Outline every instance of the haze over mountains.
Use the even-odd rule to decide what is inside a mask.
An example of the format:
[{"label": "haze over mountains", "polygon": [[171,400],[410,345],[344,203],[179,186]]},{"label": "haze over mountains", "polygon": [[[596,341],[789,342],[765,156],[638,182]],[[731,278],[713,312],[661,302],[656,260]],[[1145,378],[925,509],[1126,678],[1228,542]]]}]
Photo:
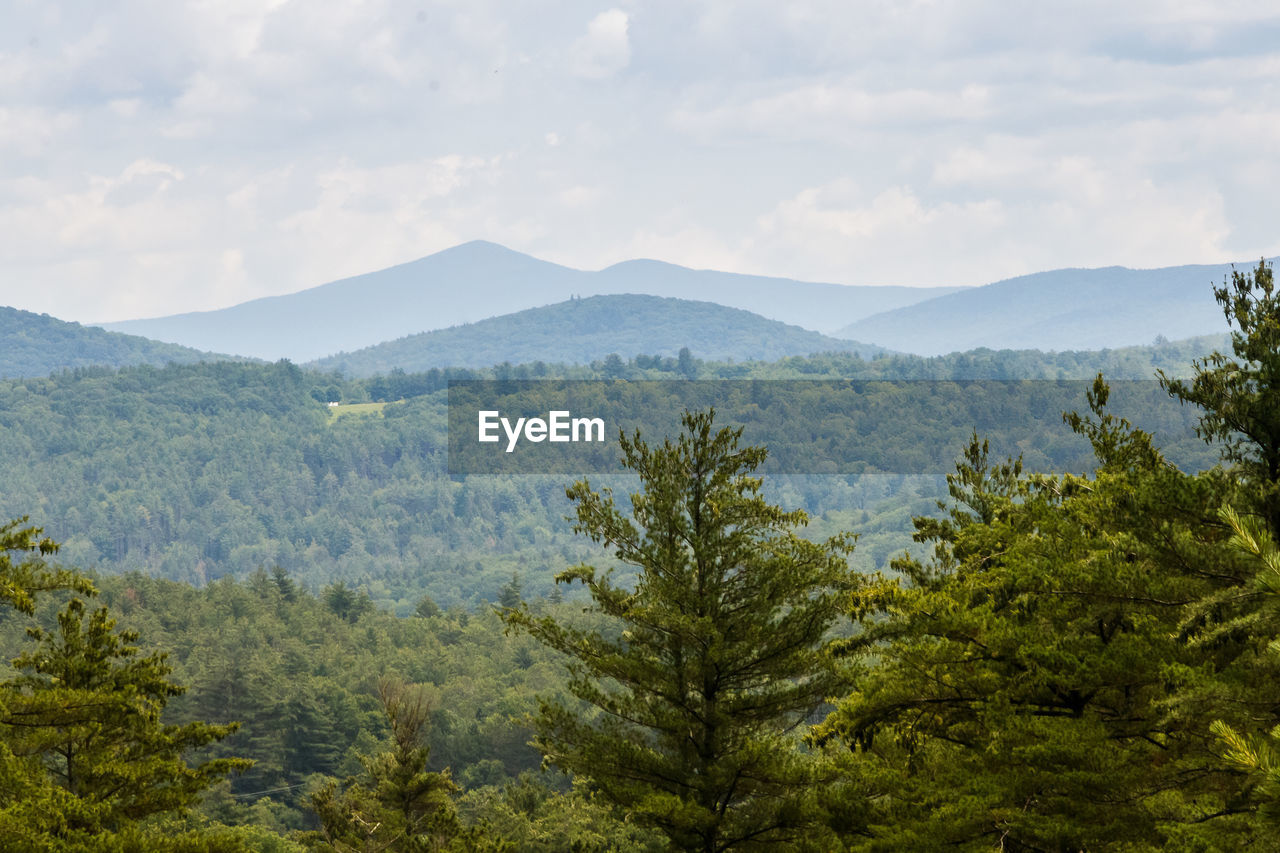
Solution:
[{"label": "haze over mountains", "polygon": [[479,368],[506,362],[518,364],[532,362],[586,364],[614,353],[627,357],[639,354],[673,357],[686,345],[700,358],[715,360],[770,360],[825,351],[852,351],[869,358],[885,349],[861,345],[714,303],[644,295],[614,295],[589,297],[513,313],[467,325],[413,335],[350,353],[340,353],[317,361],[314,366],[353,377],[367,377],[397,368],[410,372],[449,366]]},{"label": "haze over mountains", "polygon": [[[1232,264],[1179,266],[1150,270],[1135,270],[1117,266],[1099,269],[1067,269],[1038,273],[952,293],[862,319],[840,329],[835,334],[922,355],[937,355],[986,347],[994,349],[1087,350],[1149,343],[1158,336],[1173,340],[1222,332],[1224,318],[1211,289],[1231,273]],[[1242,273],[1257,264],[1236,264]]]},{"label": "haze over mountains", "polygon": [[[775,335],[786,327],[761,325],[766,319],[828,336],[812,340],[819,349],[833,349],[832,337],[856,342],[837,345],[856,352],[867,345],[930,356],[985,347],[995,349],[1085,350],[1145,344],[1160,336],[1173,340],[1222,331],[1222,316],[1210,289],[1231,271],[1231,264],[1183,266],[1144,271],[1117,267],[1047,271],[969,289],[848,286],[690,269],[653,260],[627,261],[593,273],[543,261],[488,242],[475,241],[405,264],[282,296],[263,298],[220,310],[106,324],[104,328],[210,351],[307,363],[339,353],[362,374],[372,364],[409,370],[447,358],[472,365],[482,355],[487,361],[559,360],[573,349],[565,337],[586,334],[595,342],[579,349],[583,357],[596,357],[612,331],[607,324],[587,329],[582,324],[588,316],[621,318],[622,312],[593,303],[598,312],[545,311],[467,332],[430,336],[419,335],[588,297],[638,294],[708,303],[754,313],[729,322],[723,314],[704,327],[668,312],[645,329],[633,324],[606,350],[624,355],[659,353],[686,345],[705,358],[748,358],[748,349],[720,346],[715,335],[728,334],[740,344],[751,335]],[[790,330],[777,340],[763,340],[751,352],[793,354],[804,339]],[[457,348],[497,334],[469,357]],[[672,323],[686,339],[682,341],[657,325]],[[382,348],[358,359],[352,354],[370,347]]]},{"label": "haze over mountains", "polygon": [[689,269],[655,261],[628,261],[597,272],[582,271],[544,261],[483,241],[475,241],[399,266],[326,284],[293,294],[255,300],[221,310],[104,324],[104,328],[205,349],[303,362],[412,335],[569,300],[576,296],[642,294],[704,301],[754,312],[767,318],[821,332],[833,330],[854,320],[949,292],[956,288],[855,287]]}]

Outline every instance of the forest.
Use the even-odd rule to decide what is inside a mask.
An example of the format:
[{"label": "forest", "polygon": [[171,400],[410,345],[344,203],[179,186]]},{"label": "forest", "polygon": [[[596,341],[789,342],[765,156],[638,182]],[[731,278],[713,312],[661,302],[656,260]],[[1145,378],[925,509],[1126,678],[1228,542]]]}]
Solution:
[{"label": "forest", "polygon": [[[1215,288],[1231,337],[1092,354],[967,353],[935,359],[841,354],[733,364],[663,356],[616,357],[587,366],[528,364],[351,379],[279,363],[81,369],[0,386],[0,462],[7,485],[0,508],[0,642],[12,666],[0,688],[0,833],[11,850],[646,850],[1275,850],[1280,830],[1280,308],[1271,269],[1265,262]],[[744,442],[742,427],[706,411],[687,411],[672,433],[623,437],[624,474],[613,477],[450,477],[445,465],[449,379],[1088,379],[1080,406],[1038,428],[1087,447],[1092,464],[1076,471],[992,452],[992,436],[946,424],[924,439],[953,446],[951,475],[761,477],[770,448]],[[1208,458],[1171,453],[1139,425],[1150,412],[1122,410],[1113,383],[1153,377],[1193,426]]]}]

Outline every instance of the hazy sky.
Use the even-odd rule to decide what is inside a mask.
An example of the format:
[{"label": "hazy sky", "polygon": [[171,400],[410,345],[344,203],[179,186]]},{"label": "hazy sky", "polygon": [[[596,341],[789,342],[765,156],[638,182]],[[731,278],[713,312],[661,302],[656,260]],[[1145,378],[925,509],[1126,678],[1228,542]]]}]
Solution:
[{"label": "hazy sky", "polygon": [[1139,267],[1251,259],[1280,250],[1280,4],[1263,2],[981,2],[710,0],[615,2],[244,0],[75,2],[8,0],[0,5],[0,302],[80,321],[112,320],[218,307],[385,267],[479,237],[570,266],[593,269],[638,256],[688,265],[856,284],[977,284],[1047,268],[1120,264]]}]

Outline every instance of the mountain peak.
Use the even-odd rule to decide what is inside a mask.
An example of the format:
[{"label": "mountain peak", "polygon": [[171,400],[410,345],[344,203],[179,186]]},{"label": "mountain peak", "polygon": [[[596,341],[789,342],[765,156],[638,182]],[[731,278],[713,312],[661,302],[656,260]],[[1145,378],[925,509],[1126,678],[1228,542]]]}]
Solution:
[{"label": "mountain peak", "polygon": [[482,257],[500,255],[517,255],[523,257],[532,257],[491,241],[480,239],[476,239],[461,243],[434,253],[426,257],[449,255],[467,255],[477,257]]},{"label": "mountain peak", "polygon": [[946,292],[818,284],[687,268],[655,260],[631,260],[598,272],[587,272],[533,257],[487,240],[472,240],[414,261],[325,284],[290,295],[267,297],[211,312],[106,324],[107,328],[213,351],[227,351],[270,359],[286,357],[302,363],[337,352],[350,352],[386,341],[580,297],[632,293],[715,302],[816,331],[829,331],[865,316]]}]

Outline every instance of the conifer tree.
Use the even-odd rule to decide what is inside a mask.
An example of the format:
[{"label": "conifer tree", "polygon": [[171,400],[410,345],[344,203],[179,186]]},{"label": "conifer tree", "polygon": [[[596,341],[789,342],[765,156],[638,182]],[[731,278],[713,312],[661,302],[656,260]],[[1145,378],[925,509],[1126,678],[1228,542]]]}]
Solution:
[{"label": "conifer tree", "polygon": [[820,761],[802,752],[794,734],[842,681],[823,649],[825,634],[840,614],[842,594],[854,584],[847,560],[852,538],[843,535],[818,544],[795,535],[807,516],[770,505],[761,495],[762,481],[751,474],[766,457],[764,447],[739,447],[741,429],[713,429],[713,412],[683,415],[683,433],[652,448],[637,436],[621,436],[625,465],[640,476],[641,492],[631,495],[629,518],[607,489],[597,493],[583,480],[567,490],[577,509],[575,530],[609,549],[620,562],[637,570],[635,581],[615,581],[612,573],[583,564],[560,574],[557,582],[582,582],[609,626],[598,630],[573,626],[523,608],[504,612],[506,621],[570,657],[571,692],[599,710],[592,718],[556,702],[543,702],[535,741],[550,762],[587,780],[639,822],[661,829],[677,849],[694,851],[777,850],[800,845],[806,832],[813,833]]},{"label": "conifer tree", "polygon": [[874,665],[818,732],[820,739],[843,739],[857,758],[851,765],[877,800],[868,849],[1180,849],[1270,849],[1242,818],[1234,771],[1223,763],[1208,743],[1212,701],[1223,701],[1214,670],[1230,661],[1186,640],[1182,621],[1197,602],[1241,578],[1239,559],[1221,549],[1216,511],[1231,485],[1220,471],[1188,476],[1167,464],[1146,434],[1104,411],[1108,390],[1100,378],[1089,397],[1094,417],[1070,415],[1066,420],[1092,442],[1100,468],[1090,477],[1025,475],[1016,463],[991,464],[984,443],[974,437],[949,484],[956,504],[945,519],[917,518],[917,539],[935,546],[930,560],[895,560],[899,577],[883,578],[855,595],[853,612],[863,629],[841,649]]},{"label": "conifer tree", "polygon": [[232,771],[246,768],[250,762],[234,759],[216,759],[191,768],[183,759],[183,754],[234,733],[236,725],[215,726],[199,722],[176,725],[163,724],[159,716],[169,700],[185,690],[167,679],[171,671],[163,654],[139,655],[136,632],[117,630],[105,607],[86,616],[83,601],[73,598],[59,615],[57,632],[30,627],[28,634],[39,646],[13,661],[22,674],[7,686],[17,692],[2,719],[15,752],[39,757],[54,782],[77,799],[79,816],[67,815],[71,824],[87,831],[113,830],[155,814],[185,809],[205,789]]},{"label": "conifer tree", "polygon": [[[244,846],[234,834],[215,832],[205,837],[182,831],[164,833],[146,826],[146,819],[159,816],[179,818],[201,793],[228,773],[251,763],[237,759],[217,759],[191,766],[183,754],[229,735],[236,727],[196,723],[165,725],[159,717],[168,700],[184,690],[168,679],[171,670],[162,654],[140,656],[135,632],[118,630],[104,607],[86,617],[83,600],[73,597],[59,614],[57,629],[27,628],[37,647],[12,661],[20,675],[0,685],[0,836],[7,851],[79,850],[240,850]],[[41,559],[58,548],[23,520],[0,527],[0,599],[21,613],[33,614],[36,593],[64,589],[84,595],[96,594],[88,580],[72,571],[48,566]]]},{"label": "conifer tree", "polygon": [[311,798],[322,829],[302,837],[311,850],[347,853],[434,853],[438,851],[464,851],[501,850],[503,845],[487,840],[481,831],[463,828],[457,818],[453,797],[457,789],[447,774],[426,771],[429,749],[426,744],[427,704],[421,692],[385,680],[379,687],[379,697],[392,732],[392,749],[364,759],[365,772],[361,778],[348,780],[342,788],[332,781]]},{"label": "conifer tree", "polygon": [[1222,287],[1214,287],[1214,295],[1232,329],[1231,339],[1234,358],[1218,351],[1194,363],[1195,376],[1191,381],[1175,380],[1159,371],[1160,379],[1171,395],[1204,410],[1197,431],[1206,442],[1220,444],[1225,462],[1234,463],[1253,490],[1254,510],[1262,513],[1273,537],[1280,537],[1280,293],[1276,289],[1272,266],[1262,259],[1255,270],[1244,272],[1234,270]]}]

